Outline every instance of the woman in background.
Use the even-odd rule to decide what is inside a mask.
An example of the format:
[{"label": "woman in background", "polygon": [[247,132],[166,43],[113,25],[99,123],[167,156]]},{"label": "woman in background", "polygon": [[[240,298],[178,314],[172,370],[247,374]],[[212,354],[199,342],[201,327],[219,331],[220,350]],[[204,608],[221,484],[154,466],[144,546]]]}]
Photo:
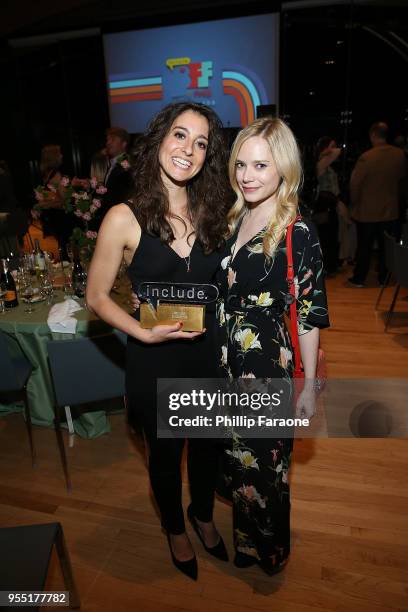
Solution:
[{"label": "woman in background", "polygon": [[109,167],[109,159],[104,148],[94,154],[91,161],[90,176],[91,179],[96,179],[97,183],[103,184]]},{"label": "woman in background", "polygon": [[313,210],[313,220],[317,228],[323,254],[325,267],[325,271],[328,276],[334,276],[338,270],[339,260],[339,244],[338,240],[339,224],[337,210],[337,204],[340,192],[337,174],[331,165],[339,156],[342,150],[336,146],[336,142],[330,137],[325,136],[319,139],[316,146],[316,163],[317,195]]}]

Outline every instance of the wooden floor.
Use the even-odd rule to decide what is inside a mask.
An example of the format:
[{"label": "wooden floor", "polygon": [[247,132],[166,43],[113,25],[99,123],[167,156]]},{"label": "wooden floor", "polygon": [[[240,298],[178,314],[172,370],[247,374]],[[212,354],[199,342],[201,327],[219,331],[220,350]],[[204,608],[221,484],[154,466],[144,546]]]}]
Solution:
[{"label": "wooden floor", "polygon": [[[112,433],[95,440],[76,439],[68,454],[75,489],[69,496],[66,492],[53,430],[38,428],[34,430],[39,459],[37,470],[31,468],[22,415],[14,414],[0,420],[0,525],[5,526],[60,521],[63,526],[82,600],[82,610],[105,612],[139,610],[143,612],[213,611],[346,612],[384,612],[408,609],[408,443],[401,439],[325,439],[296,441],[292,475],[292,553],[290,562],[282,574],[268,579],[258,568],[240,570],[209,557],[202,549],[193,532],[191,538],[199,559],[199,579],[196,584],[175,571],[151,500],[143,457],[127,432],[122,415],[111,416]],[[344,283],[351,270],[346,268],[342,274],[328,283],[332,327],[323,333],[323,345],[327,353],[331,377],[408,377],[408,302],[404,291],[397,305],[398,313],[388,334],[383,333],[383,313],[376,314],[372,308],[379,288],[351,289]],[[232,557],[230,508],[217,499],[215,517]],[[53,557],[48,589],[61,589],[63,584],[57,561]],[[390,302],[391,288],[384,295],[384,305]]]}]

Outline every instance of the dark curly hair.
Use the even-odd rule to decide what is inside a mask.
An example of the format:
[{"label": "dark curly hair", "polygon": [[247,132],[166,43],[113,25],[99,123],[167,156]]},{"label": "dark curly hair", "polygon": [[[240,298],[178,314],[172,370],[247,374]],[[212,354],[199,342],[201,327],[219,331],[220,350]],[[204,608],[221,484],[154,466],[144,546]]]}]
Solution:
[{"label": "dark curly hair", "polygon": [[200,114],[207,119],[209,126],[209,135],[206,156],[202,169],[186,184],[189,212],[197,238],[201,243],[206,254],[220,247],[228,231],[226,215],[233,199],[233,193],[229,185],[227,167],[227,150],[221,129],[223,124],[213,110],[202,104],[187,102],[181,102],[167,105],[153,118],[146,131],[138,140],[134,152],[134,163],[132,171],[134,182],[133,206],[139,223],[143,231],[159,236],[164,243],[171,243],[175,238],[171,226],[165,216],[169,214],[169,201],[166,189],[162,181],[159,160],[159,149],[176,118],[185,111],[192,111]]}]

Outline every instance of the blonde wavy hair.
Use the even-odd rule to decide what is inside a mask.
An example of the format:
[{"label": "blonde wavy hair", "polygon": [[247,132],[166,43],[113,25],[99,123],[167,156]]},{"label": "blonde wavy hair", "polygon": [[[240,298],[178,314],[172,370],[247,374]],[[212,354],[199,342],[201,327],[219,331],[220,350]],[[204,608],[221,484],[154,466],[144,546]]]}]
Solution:
[{"label": "blonde wavy hair", "polygon": [[236,178],[236,163],[242,144],[252,137],[260,136],[266,140],[270,148],[272,156],[281,180],[276,193],[276,207],[263,234],[263,243],[250,248],[251,252],[259,253],[263,252],[268,259],[273,257],[279,242],[285,237],[287,228],[296,218],[298,206],[298,192],[302,183],[302,168],[299,149],[295,138],[289,127],[279,118],[266,117],[256,120],[239,132],[233,145],[229,163],[229,176],[231,184],[237,198],[228,215],[229,230],[231,236],[247,209],[244,197],[238,185]]}]

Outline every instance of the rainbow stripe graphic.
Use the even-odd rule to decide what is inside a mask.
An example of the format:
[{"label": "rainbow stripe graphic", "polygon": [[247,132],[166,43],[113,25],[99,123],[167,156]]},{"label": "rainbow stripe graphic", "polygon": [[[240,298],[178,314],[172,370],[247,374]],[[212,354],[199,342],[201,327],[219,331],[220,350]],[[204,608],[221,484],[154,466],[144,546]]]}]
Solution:
[{"label": "rainbow stripe graphic", "polygon": [[237,102],[240,110],[241,128],[252,122],[256,116],[256,107],[261,105],[260,97],[257,89],[252,81],[246,76],[240,72],[229,70],[222,71],[223,88],[224,94],[233,96]]},{"label": "rainbow stripe graphic", "polygon": [[151,100],[158,100],[163,98],[163,93],[162,76],[157,77],[139,78],[133,78],[125,80],[113,80],[109,81],[109,94],[111,103],[124,103],[132,101]]}]

